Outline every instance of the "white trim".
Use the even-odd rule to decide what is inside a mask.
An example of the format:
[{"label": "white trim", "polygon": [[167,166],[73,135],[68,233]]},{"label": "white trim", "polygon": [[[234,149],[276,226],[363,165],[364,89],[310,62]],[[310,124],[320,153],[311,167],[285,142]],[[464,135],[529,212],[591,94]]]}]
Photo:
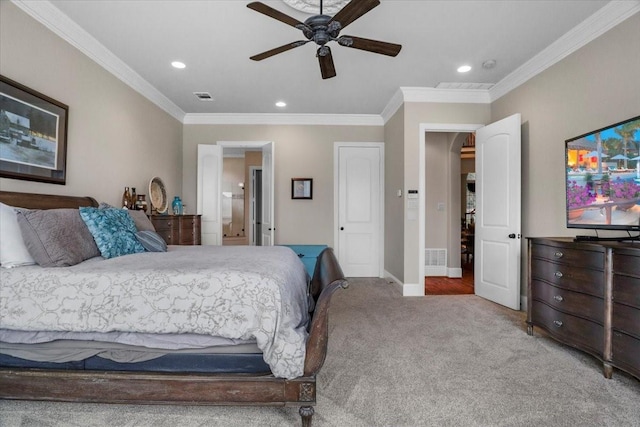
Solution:
[{"label": "white trim", "polygon": [[381,114],[384,124],[401,108],[404,103],[404,98],[402,90],[399,88],[394,94],[387,104],[383,110]]},{"label": "white trim", "polygon": [[183,124],[233,125],[327,125],[334,126],[338,125],[355,126],[383,126],[384,123],[380,115],[353,114],[258,114],[196,113],[189,113],[184,116]]},{"label": "white trim", "polygon": [[22,0],[10,0],[19,8],[94,61],[99,65],[172,116],[182,122],[185,115],[184,111],[165,96],[97,40],[52,4],[48,1]]},{"label": "white trim", "polygon": [[403,94],[404,102],[439,103],[468,103],[473,104],[478,103],[483,104],[487,104],[491,102],[488,90],[478,89],[444,89],[421,87],[400,87]]},{"label": "white trim", "polygon": [[493,102],[558,62],[636,13],[640,12],[640,1],[636,0],[632,1],[612,1],[593,14],[521,66],[501,80],[489,90],[491,101]]},{"label": "white trim", "polygon": [[380,159],[379,172],[380,176],[379,201],[379,222],[378,226],[379,246],[378,277],[383,279],[384,275],[384,257],[385,253],[384,226],[385,221],[384,212],[385,201],[384,197],[385,181],[385,177],[384,173],[385,167],[385,146],[384,142],[334,142],[334,154],[333,158],[334,166],[333,182],[334,216],[334,248],[338,257],[340,253],[339,244],[339,147],[359,147],[368,148],[375,147],[379,149]]},{"label": "white trim", "polygon": [[421,296],[425,296],[425,289],[424,282],[422,285],[418,284],[405,284],[407,283],[403,284],[403,297]]},{"label": "white trim", "polygon": [[455,268],[450,267],[448,270],[447,277],[450,278],[462,278],[463,276],[463,272],[462,268]]},{"label": "white trim", "polygon": [[403,283],[396,277],[385,269],[383,273],[385,279],[389,279],[399,286],[401,290],[403,286]]},{"label": "white trim", "polygon": [[[453,124],[431,123],[421,123],[419,126],[418,150],[419,160],[418,195],[419,193],[418,209],[419,213],[418,218],[418,236],[419,240],[418,253],[418,277],[424,280],[425,274],[425,208],[426,172],[425,146],[426,142],[426,132],[473,132],[486,125],[482,124]],[[420,295],[424,296],[424,286],[422,286]]]}]

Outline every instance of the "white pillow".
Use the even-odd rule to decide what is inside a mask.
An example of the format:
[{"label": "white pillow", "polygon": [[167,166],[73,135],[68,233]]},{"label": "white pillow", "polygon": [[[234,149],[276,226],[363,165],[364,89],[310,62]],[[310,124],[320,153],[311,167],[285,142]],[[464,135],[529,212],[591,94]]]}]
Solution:
[{"label": "white pillow", "polygon": [[17,220],[16,212],[13,207],[0,203],[0,263],[2,268],[8,268],[25,265],[32,265],[36,263],[29,253],[24,242]]}]

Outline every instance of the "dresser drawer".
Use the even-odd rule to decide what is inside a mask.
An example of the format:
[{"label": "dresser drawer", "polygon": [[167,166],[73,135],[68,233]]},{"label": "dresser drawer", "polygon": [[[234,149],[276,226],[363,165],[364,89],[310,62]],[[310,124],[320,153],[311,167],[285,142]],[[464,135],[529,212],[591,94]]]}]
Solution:
[{"label": "dresser drawer", "polygon": [[156,229],[156,232],[163,238],[167,245],[175,245],[177,240],[177,236],[174,236],[174,231],[171,229]]},{"label": "dresser drawer", "polygon": [[171,230],[174,226],[176,220],[171,218],[164,218],[152,217],[152,222],[156,230]]},{"label": "dresser drawer", "polygon": [[604,270],[604,252],[593,250],[585,250],[584,245],[579,248],[572,247],[568,242],[566,246],[561,245],[557,246],[550,246],[539,244],[532,244],[532,256],[534,257],[575,266],[588,266],[591,268]]},{"label": "dresser drawer", "polygon": [[612,335],[612,360],[615,365],[634,375],[640,379],[640,340],[623,333],[616,331],[614,331]]},{"label": "dresser drawer", "polygon": [[613,302],[624,302],[624,304],[640,309],[640,278],[625,276],[614,274],[613,279]]},{"label": "dresser drawer", "polygon": [[604,327],[591,321],[560,312],[545,304],[537,301],[532,301],[532,323],[543,328],[560,341],[602,357],[604,344]]},{"label": "dresser drawer", "polygon": [[532,298],[545,303],[566,313],[584,317],[600,324],[603,324],[604,318],[604,299],[552,286],[544,282],[532,280]]},{"label": "dresser drawer", "polygon": [[604,272],[581,267],[579,266],[588,264],[566,265],[548,261],[536,260],[532,262],[531,271],[532,279],[537,279],[549,282],[556,286],[571,290],[576,290],[600,297],[604,297]]},{"label": "dresser drawer", "polygon": [[615,330],[621,331],[640,339],[640,309],[617,303],[613,303],[612,328]]},{"label": "dresser drawer", "polygon": [[629,251],[620,249],[616,252],[614,252],[613,261],[613,267],[614,273],[617,273],[634,276],[640,280],[640,258],[637,253],[633,255],[625,253],[625,252]]}]

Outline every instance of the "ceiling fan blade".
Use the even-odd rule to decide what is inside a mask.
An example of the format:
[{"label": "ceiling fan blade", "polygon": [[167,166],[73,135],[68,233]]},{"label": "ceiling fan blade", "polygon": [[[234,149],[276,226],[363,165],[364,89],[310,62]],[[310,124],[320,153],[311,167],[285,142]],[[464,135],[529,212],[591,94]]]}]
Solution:
[{"label": "ceiling fan blade", "polygon": [[321,71],[322,77],[324,79],[335,77],[336,73],[334,64],[330,48],[327,46],[323,46],[318,49],[317,54]]},{"label": "ceiling fan blade", "polygon": [[380,0],[352,0],[332,18],[330,22],[340,22],[340,28],[344,28],[351,23],[380,4]]},{"label": "ceiling fan blade", "polygon": [[284,45],[264,52],[250,57],[253,61],[259,61],[268,58],[277,54],[285,52],[292,49],[303,45],[309,42],[309,39],[304,41],[297,41],[290,43]]},{"label": "ceiling fan blade", "polygon": [[337,39],[338,43],[343,46],[363,50],[394,57],[401,51],[402,45],[391,43],[345,35]]},{"label": "ceiling fan blade", "polygon": [[259,2],[253,2],[248,4],[247,3],[247,7],[258,12],[291,26],[301,29],[301,27],[306,27],[306,25],[298,20],[283,13],[263,3]]}]

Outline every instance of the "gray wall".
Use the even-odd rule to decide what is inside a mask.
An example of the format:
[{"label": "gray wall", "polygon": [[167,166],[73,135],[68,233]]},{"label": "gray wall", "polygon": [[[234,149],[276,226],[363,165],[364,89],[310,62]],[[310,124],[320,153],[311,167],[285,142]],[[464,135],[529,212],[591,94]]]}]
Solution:
[{"label": "gray wall", "polygon": [[[384,268],[386,272],[392,275],[401,282],[404,280],[404,221],[404,202],[405,198],[404,175],[404,107],[400,107],[396,113],[387,121],[384,128],[385,140],[385,221],[384,230],[385,236],[385,253]],[[402,190],[402,197],[397,196],[398,190]]]},{"label": "gray wall", "polygon": [[[220,141],[274,141],[275,191],[275,244],[327,244],[333,246],[334,228],[334,142],[382,142],[384,137],[384,128],[380,126],[311,126],[293,125],[289,126],[251,125],[185,125],[183,136],[183,200],[189,206],[196,207],[197,161],[197,144],[214,144]],[[313,178],[313,200],[291,200],[291,179],[295,177]]]},{"label": "gray wall", "polygon": [[[571,138],[635,116],[640,115],[640,14],[636,14],[550,68],[494,102],[492,106],[492,121],[498,120],[517,112],[522,113],[522,229],[524,237],[555,236],[573,236],[577,234],[593,234],[584,230],[566,228],[565,213],[565,177],[564,140]],[[523,294],[526,286],[526,261],[523,241],[522,282]]]},{"label": "gray wall", "polygon": [[70,195],[89,195],[99,200],[119,205],[124,186],[136,187],[138,194],[146,194],[149,181],[155,175],[162,177],[170,195],[181,189],[181,154],[182,124],[149,101],[8,1],[0,1],[0,74],[61,102],[69,106],[67,158],[67,182],[65,186],[1,178],[0,185],[1,190]]}]

